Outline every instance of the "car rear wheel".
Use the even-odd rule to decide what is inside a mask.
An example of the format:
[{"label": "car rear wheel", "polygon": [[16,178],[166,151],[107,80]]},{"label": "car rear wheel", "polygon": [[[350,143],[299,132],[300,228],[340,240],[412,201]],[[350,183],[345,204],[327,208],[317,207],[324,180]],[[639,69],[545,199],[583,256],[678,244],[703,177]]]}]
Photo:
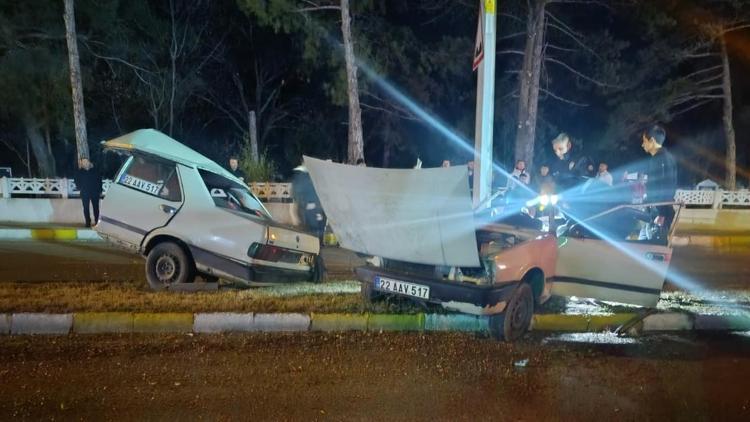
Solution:
[{"label": "car rear wheel", "polygon": [[165,242],[157,245],[149,252],[146,263],[146,272],[147,280],[151,288],[155,290],[163,290],[168,288],[173,285],[193,282],[195,275],[195,268],[192,259],[180,246],[173,242]]},{"label": "car rear wheel", "polygon": [[534,301],[531,287],[526,283],[522,283],[517,288],[510,299],[504,312],[500,314],[491,316],[489,322],[489,327],[491,335],[498,340],[513,341],[517,340],[529,329],[533,315],[534,307]]}]

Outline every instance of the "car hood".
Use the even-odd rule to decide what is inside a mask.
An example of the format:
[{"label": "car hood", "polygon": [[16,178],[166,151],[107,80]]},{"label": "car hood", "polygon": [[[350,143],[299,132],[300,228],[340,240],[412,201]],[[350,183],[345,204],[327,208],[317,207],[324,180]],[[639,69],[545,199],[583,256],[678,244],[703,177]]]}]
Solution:
[{"label": "car hood", "polygon": [[101,143],[107,149],[128,152],[138,151],[190,166],[204,169],[244,184],[243,182],[212,160],[159,131],[152,129],[141,129]]},{"label": "car hood", "polygon": [[337,164],[304,156],[304,162],[329,222],[341,245],[348,249],[367,254],[403,261],[433,265],[480,267],[476,238],[474,217],[468,183],[468,170],[466,166],[428,169],[383,169]]}]

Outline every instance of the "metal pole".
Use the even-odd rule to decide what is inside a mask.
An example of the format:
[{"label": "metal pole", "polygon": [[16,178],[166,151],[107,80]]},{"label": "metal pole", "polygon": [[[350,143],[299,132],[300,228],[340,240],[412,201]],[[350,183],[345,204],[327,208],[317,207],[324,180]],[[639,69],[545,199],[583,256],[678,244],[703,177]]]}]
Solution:
[{"label": "metal pole", "polygon": [[494,107],[495,66],[496,44],[495,40],[496,34],[496,0],[483,0],[483,6],[483,27],[484,57],[478,69],[477,86],[477,98],[475,132],[475,162],[473,196],[473,203],[475,207],[491,195],[493,168],[493,141]]}]

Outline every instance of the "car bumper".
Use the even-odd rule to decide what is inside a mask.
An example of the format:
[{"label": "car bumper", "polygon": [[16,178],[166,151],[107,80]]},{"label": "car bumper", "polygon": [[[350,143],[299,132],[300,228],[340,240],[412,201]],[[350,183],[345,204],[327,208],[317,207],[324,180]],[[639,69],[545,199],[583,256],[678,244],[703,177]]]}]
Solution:
[{"label": "car bumper", "polygon": [[[447,309],[475,315],[492,315],[502,313],[516,288],[517,282],[506,283],[499,285],[476,285],[471,283],[448,281],[409,275],[403,273],[390,271],[374,267],[358,267],[356,271],[357,277],[365,288],[380,292],[375,286],[376,278],[382,277],[429,287],[429,299],[423,299],[407,295],[402,296],[440,305]],[[382,291],[387,294],[401,295],[394,292]]]}]

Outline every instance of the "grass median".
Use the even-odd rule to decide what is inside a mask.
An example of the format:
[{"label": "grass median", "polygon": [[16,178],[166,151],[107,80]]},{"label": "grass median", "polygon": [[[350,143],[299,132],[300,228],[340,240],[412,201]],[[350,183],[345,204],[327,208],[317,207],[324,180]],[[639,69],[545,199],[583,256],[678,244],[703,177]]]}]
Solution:
[{"label": "grass median", "polygon": [[226,288],[210,292],[157,292],[150,290],[144,281],[106,282],[0,282],[0,313],[35,312],[60,313],[77,312],[257,312],[344,313],[370,312],[379,313],[412,313],[423,312],[424,308],[408,300],[396,300],[378,301],[366,307],[359,294],[359,283],[355,281],[343,281],[320,284],[300,283],[282,286],[244,289]]}]

